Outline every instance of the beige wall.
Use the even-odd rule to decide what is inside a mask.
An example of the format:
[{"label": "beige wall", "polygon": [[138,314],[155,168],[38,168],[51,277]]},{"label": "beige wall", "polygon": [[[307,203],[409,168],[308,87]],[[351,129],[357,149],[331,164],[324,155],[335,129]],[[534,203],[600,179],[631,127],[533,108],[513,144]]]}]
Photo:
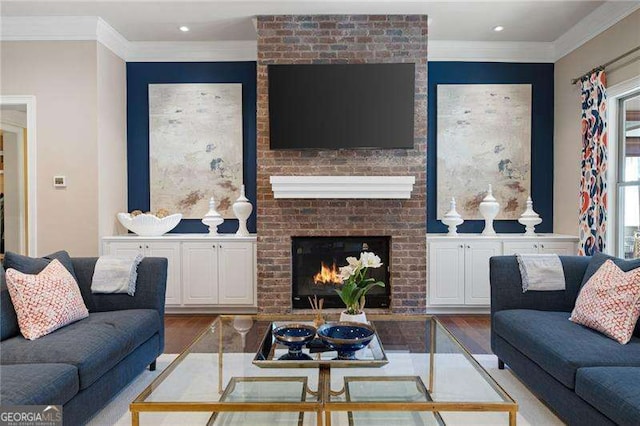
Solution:
[{"label": "beige wall", "polygon": [[97,77],[98,91],[98,183],[99,236],[114,235],[125,231],[118,222],[115,214],[127,210],[126,130],[126,63],[111,51],[98,42],[97,47],[98,73]]},{"label": "beige wall", "polygon": [[[570,80],[640,45],[640,9],[555,63],[555,107],[554,176],[554,232],[578,235],[578,193],[580,174],[581,136],[580,118],[581,110],[579,85],[571,85]],[[623,60],[607,68],[608,87],[640,75],[640,61]]]},{"label": "beige wall", "polygon": [[[37,251],[40,255],[64,248],[75,256],[90,256],[99,254],[99,232],[108,230],[112,214],[118,203],[125,204],[126,161],[122,159],[126,148],[125,133],[125,65],[95,41],[21,41],[0,43],[0,90],[3,95],[36,95],[37,124]],[[68,188],[55,189],[52,184],[53,175],[66,175]]]}]

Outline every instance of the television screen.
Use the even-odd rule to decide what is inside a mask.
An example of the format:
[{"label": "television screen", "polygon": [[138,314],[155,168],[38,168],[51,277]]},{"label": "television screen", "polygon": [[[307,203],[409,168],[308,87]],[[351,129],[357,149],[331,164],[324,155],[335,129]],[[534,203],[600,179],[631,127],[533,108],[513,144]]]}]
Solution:
[{"label": "television screen", "polygon": [[391,64],[310,64],[268,65],[269,85],[270,149],[345,149],[368,148],[388,149],[397,148],[413,149],[414,129],[414,96],[415,64],[411,63]]}]

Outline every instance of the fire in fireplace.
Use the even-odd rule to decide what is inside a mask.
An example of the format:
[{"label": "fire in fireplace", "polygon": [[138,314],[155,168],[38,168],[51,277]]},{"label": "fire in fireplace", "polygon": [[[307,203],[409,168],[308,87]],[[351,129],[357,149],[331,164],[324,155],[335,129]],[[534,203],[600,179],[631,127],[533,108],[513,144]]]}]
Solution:
[{"label": "fire in fireplace", "polygon": [[384,267],[369,270],[370,276],[386,284],[385,288],[375,287],[366,295],[366,308],[387,308],[390,304],[391,285],[389,269],[390,249],[390,237],[292,237],[292,308],[297,309],[310,309],[307,297],[315,295],[325,299],[324,306],[328,308],[337,308],[345,307],[335,291],[342,283],[339,272],[339,267],[347,264],[346,258],[350,256],[359,257],[361,252],[373,252],[381,258]]}]

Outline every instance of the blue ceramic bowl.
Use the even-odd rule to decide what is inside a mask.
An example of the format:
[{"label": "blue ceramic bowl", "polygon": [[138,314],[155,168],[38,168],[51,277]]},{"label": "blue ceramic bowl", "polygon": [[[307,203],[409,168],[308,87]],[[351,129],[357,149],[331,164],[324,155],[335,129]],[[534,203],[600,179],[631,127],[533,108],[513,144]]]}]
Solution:
[{"label": "blue ceramic bowl", "polygon": [[312,359],[309,355],[302,353],[302,348],[316,336],[316,328],[310,325],[304,324],[287,324],[273,329],[273,335],[276,340],[289,348],[289,352],[278,359],[283,360],[307,360]]},{"label": "blue ceramic bowl", "polygon": [[375,331],[370,325],[362,323],[344,322],[338,322],[336,323],[327,323],[320,327],[317,332],[320,339],[329,347],[337,351],[339,360],[355,360],[355,352],[367,346],[374,337]]}]

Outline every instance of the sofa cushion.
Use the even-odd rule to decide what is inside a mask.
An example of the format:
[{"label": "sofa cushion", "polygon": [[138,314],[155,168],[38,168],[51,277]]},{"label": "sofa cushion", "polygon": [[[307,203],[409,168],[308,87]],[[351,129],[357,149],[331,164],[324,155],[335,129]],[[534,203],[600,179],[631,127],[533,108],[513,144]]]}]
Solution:
[{"label": "sofa cushion", "polygon": [[493,320],[494,332],[501,337],[567,387],[571,389],[575,388],[575,377],[577,369],[583,367],[610,366],[640,366],[640,338],[632,337],[627,345],[622,345],[598,332],[572,322],[568,320],[570,314],[566,312],[555,312],[531,310],[507,310],[495,313]]},{"label": "sofa cushion", "polygon": [[77,369],[73,365],[53,363],[45,363],[41,364],[24,364],[0,365],[0,404],[5,405],[63,405],[74,397],[79,392],[79,381]]},{"label": "sofa cushion", "polygon": [[576,376],[576,392],[579,396],[619,425],[637,425],[640,420],[640,367],[592,367],[579,369]]},{"label": "sofa cushion", "polygon": [[39,339],[30,341],[18,336],[3,341],[0,353],[0,363],[5,364],[48,363],[54,362],[70,364],[78,368],[80,389],[85,389],[113,367],[140,345],[157,333],[160,328],[160,317],[156,310],[139,309],[131,310],[91,313],[89,317],[69,325]]},{"label": "sofa cushion", "polygon": [[1,263],[0,266],[0,341],[18,335],[19,330],[16,313],[12,303],[6,283],[5,271]]}]

